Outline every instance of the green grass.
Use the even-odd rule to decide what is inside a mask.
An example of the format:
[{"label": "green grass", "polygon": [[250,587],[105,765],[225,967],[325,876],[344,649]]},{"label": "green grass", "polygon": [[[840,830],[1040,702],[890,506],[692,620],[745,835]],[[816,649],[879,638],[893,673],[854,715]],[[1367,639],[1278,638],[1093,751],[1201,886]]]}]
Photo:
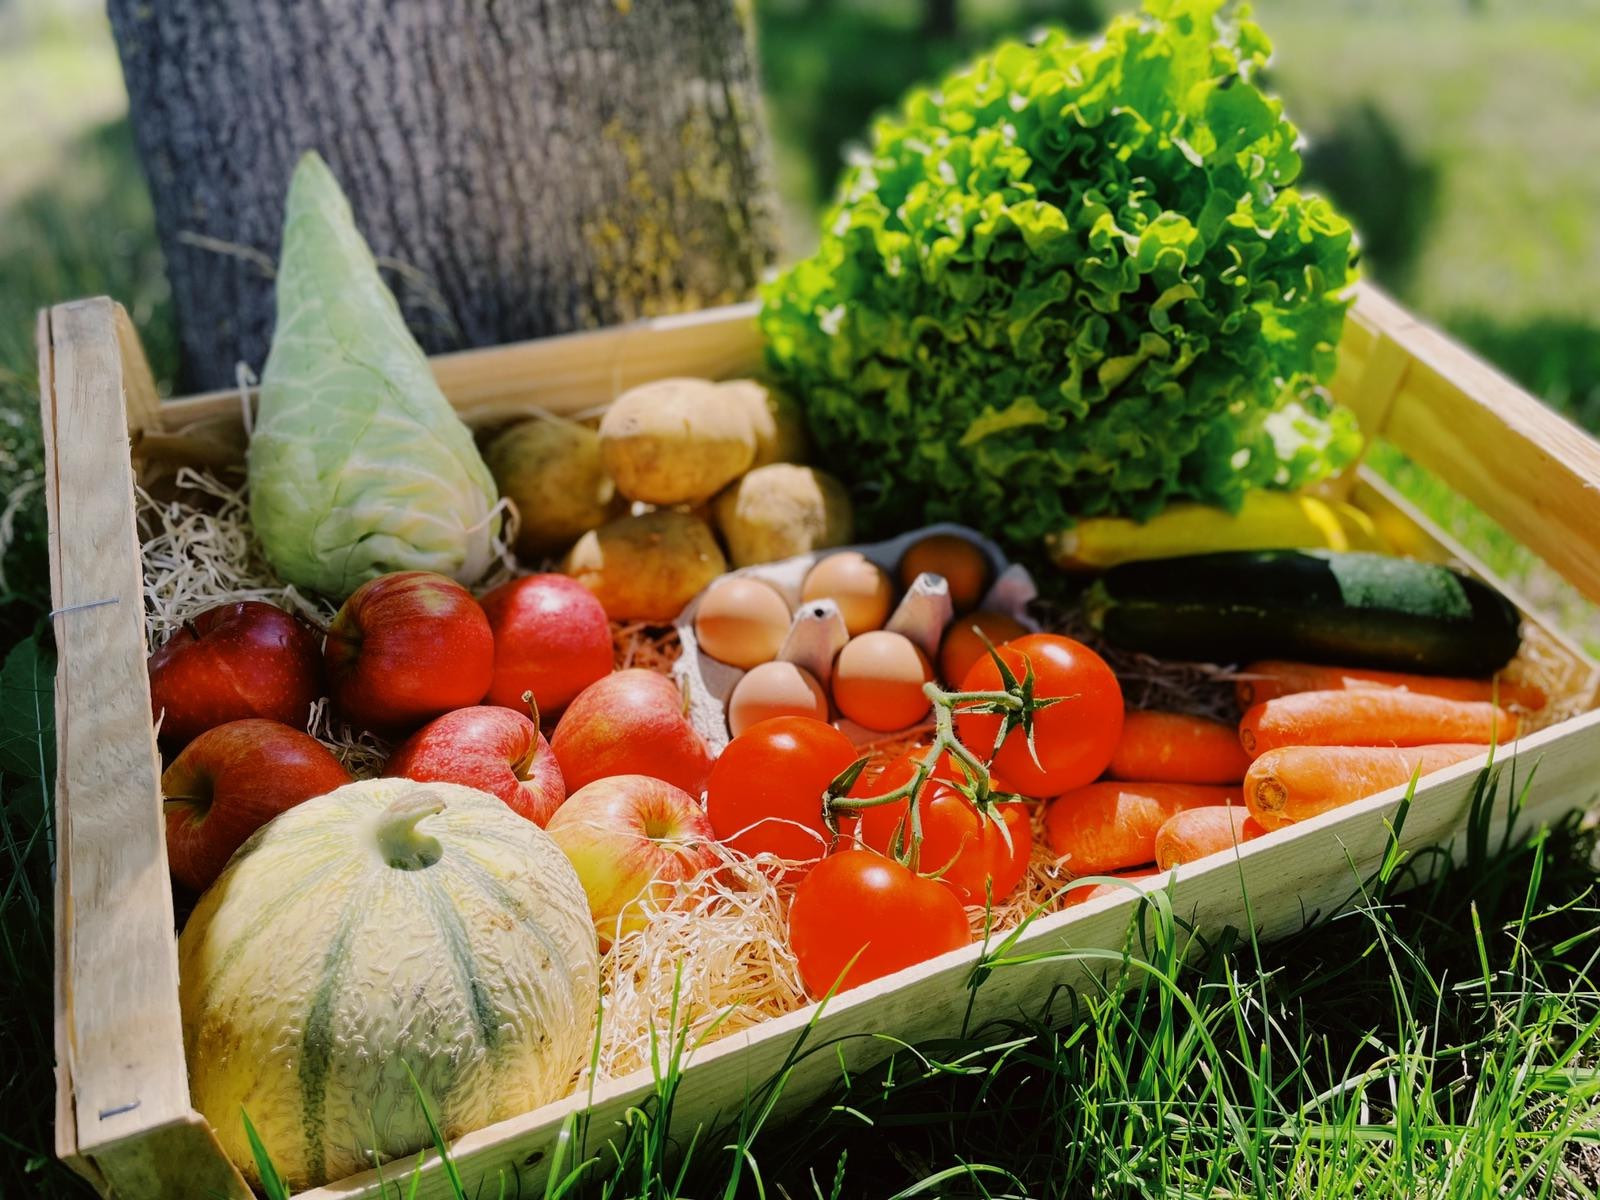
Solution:
[{"label": "green grass", "polygon": [[[896,1059],[849,1082],[804,1120],[770,1128],[757,1105],[730,1131],[669,1129],[676,1079],[671,1067],[615,1152],[575,1121],[561,1177],[568,1193],[625,1196],[1091,1195],[1112,1197],[1600,1195],[1597,911],[1589,836],[1566,827],[1491,855],[1483,851],[1396,902],[1404,862],[1342,918],[1265,947],[1238,935],[1181,958],[1187,934],[1160,906],[1100,992],[1039,997],[1035,1009]],[[1309,171],[1360,223],[1371,275],[1565,411],[1600,428],[1600,325],[1593,282],[1600,267],[1599,43],[1587,1],[1260,0],[1256,8],[1280,48],[1273,78],[1310,137]],[[48,603],[32,331],[37,308],[65,298],[109,292],[129,307],[160,377],[176,374],[175,335],[149,205],[117,94],[113,52],[98,12],[24,0],[21,20],[0,0],[0,112],[47,115],[0,123],[0,634],[7,644],[38,630]],[[960,37],[921,36],[913,0],[762,0],[763,57],[792,253],[803,251],[843,150],[873,109],[997,36],[1051,13],[1089,26],[1119,4],[976,0],[963,6]],[[88,1193],[52,1159],[50,662],[26,639],[6,660],[0,686],[0,1195],[63,1197]],[[1497,569],[1519,579],[1595,645],[1600,624],[1485,518],[1399,458],[1379,452],[1384,473]]]}]

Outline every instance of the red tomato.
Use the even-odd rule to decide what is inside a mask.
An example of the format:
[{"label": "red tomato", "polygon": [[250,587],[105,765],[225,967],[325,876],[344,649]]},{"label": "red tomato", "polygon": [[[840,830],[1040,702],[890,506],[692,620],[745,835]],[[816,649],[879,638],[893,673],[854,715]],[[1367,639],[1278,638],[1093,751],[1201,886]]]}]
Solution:
[{"label": "red tomato", "polygon": [[[961,781],[960,767],[946,753],[918,796],[924,838],[916,868],[923,873],[940,872],[939,879],[967,905],[1002,902],[1018,885],[1027,869],[1032,843],[1031,819],[1026,805],[1010,802],[998,805],[995,811],[1006,827],[980,817],[975,807],[956,789],[944,781]],[[859,836],[870,848],[887,855],[909,807],[901,802],[857,810]],[[858,782],[851,796],[883,795],[910,781],[923,750],[915,749],[892,761],[870,785]],[[900,835],[909,839],[909,822]]]},{"label": "red tomato", "polygon": [[807,992],[818,998],[837,985],[843,991],[968,944],[971,937],[964,910],[952,891],[933,880],[923,878],[891,859],[866,850],[851,849],[827,857],[803,877],[789,911],[789,937]]},{"label": "red tomato", "polygon": [[[1054,796],[1095,780],[1110,762],[1120,740],[1124,710],[1122,694],[1113,672],[1095,652],[1075,640],[1054,634],[1031,634],[1004,644],[997,652],[1020,682],[1030,661],[1035,675],[1035,695],[1040,698],[1060,697],[1059,702],[1035,713],[1034,741],[1039,763],[1035,764],[1022,728],[1013,729],[992,761],[993,769],[1024,795],[1040,798]],[[956,731],[962,742],[980,756],[990,755],[1003,720],[998,714],[957,713]],[[999,691],[1004,687],[994,659],[986,655],[975,664],[962,682],[960,691]]]},{"label": "red tomato", "polygon": [[833,726],[812,718],[785,716],[758,722],[729,743],[713,766],[707,784],[707,812],[719,841],[750,855],[768,851],[788,860],[814,860],[826,853],[832,839],[823,819],[821,798],[829,783],[860,755],[848,737]]}]

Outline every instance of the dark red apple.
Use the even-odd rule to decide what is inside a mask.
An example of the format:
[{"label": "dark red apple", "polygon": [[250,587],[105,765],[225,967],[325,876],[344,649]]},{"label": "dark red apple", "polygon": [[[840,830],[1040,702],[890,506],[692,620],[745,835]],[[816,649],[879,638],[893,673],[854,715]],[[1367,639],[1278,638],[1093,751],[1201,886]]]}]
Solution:
[{"label": "dark red apple", "polygon": [[525,709],[528,692],[541,713],[552,715],[568,705],[585,687],[611,672],[614,656],[610,625],[602,605],[589,590],[572,578],[557,574],[537,574],[506,582],[483,597],[482,604],[494,635],[494,673],[487,697],[490,704]]},{"label": "dark red apple", "polygon": [[487,692],[493,670],[494,644],[487,617],[466,588],[444,575],[420,570],[383,575],[362,585],[346,600],[330,626],[324,651],[324,662],[331,695],[342,714],[354,724],[379,731],[404,732],[450,710],[477,704]]},{"label": "dark red apple", "polygon": [[219,875],[231,856],[254,832],[278,814],[306,800],[324,794],[352,781],[351,776],[327,748],[307,733],[270,720],[244,718],[204,731],[178,755],[161,777],[169,865],[174,879],[196,891],[204,890]]},{"label": "dark red apple", "polygon": [[517,813],[543,828],[566,797],[566,788],[557,762],[544,737],[527,715],[506,707],[487,705],[459,709],[443,715],[414,733],[388,760],[384,773],[423,782],[442,781],[473,787],[499,797]]},{"label": "dark red apple", "polygon": [[312,704],[322,694],[319,637],[298,618],[271,604],[254,600],[217,605],[192,617],[148,658],[152,711],[160,722],[160,740],[168,749],[178,750],[206,730],[234,720],[260,717],[304,730]]},{"label": "dark red apple", "polygon": [[711,754],[686,715],[683,695],[674,681],[654,671],[636,668],[615,672],[585,689],[564,712],[550,741],[570,793],[598,779],[616,775],[637,774],[663,780],[699,798],[711,766]]}]

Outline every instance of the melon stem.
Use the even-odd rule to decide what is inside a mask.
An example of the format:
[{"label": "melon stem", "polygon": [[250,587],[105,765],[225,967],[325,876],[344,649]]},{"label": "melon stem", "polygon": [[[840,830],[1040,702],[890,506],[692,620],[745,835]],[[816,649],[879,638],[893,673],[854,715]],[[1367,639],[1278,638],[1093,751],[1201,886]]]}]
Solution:
[{"label": "melon stem", "polygon": [[391,867],[403,870],[417,870],[430,866],[442,857],[442,847],[438,839],[415,828],[420,821],[444,810],[445,806],[438,793],[429,789],[409,792],[390,804],[379,817],[376,828],[377,843],[385,861]]}]

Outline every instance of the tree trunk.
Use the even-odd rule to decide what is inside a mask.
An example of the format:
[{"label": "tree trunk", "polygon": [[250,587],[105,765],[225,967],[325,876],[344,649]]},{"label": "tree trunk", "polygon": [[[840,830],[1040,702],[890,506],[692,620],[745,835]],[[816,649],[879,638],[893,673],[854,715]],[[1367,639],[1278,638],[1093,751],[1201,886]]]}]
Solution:
[{"label": "tree trunk", "polygon": [[924,0],[922,29],[923,35],[944,38],[952,37],[957,33],[959,18],[959,0]]},{"label": "tree trunk", "polygon": [[775,212],[748,0],[222,0],[189,4],[109,0],[138,144],[150,183],[180,329],[187,385],[227,385],[239,360],[260,368],[273,326],[271,267],[277,256],[285,191],[294,163],[308,149],[320,150],[339,179],[373,251],[396,266],[391,276],[411,326],[429,351],[499,343],[731,301],[747,296],[775,251]]}]

